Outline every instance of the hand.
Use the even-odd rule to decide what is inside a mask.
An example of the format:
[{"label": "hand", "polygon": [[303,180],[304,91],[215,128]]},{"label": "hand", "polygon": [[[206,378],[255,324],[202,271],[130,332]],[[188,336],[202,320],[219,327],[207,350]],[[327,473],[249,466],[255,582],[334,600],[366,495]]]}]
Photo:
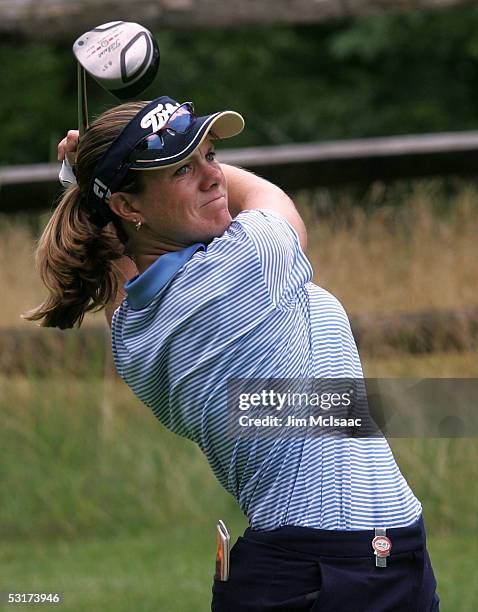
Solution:
[{"label": "hand", "polygon": [[79,139],[79,130],[69,130],[66,136],[62,139],[58,145],[58,160],[63,161],[66,157],[71,166],[75,164],[78,145]]}]

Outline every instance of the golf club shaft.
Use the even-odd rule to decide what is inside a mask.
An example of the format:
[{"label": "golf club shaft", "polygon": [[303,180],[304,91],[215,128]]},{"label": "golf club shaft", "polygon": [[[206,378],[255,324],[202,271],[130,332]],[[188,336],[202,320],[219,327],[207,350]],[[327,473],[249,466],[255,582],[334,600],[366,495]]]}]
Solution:
[{"label": "golf club shaft", "polygon": [[88,107],[87,103],[86,80],[86,72],[79,62],[78,65],[77,73],[78,81],[78,126],[80,137],[82,136],[88,127]]}]

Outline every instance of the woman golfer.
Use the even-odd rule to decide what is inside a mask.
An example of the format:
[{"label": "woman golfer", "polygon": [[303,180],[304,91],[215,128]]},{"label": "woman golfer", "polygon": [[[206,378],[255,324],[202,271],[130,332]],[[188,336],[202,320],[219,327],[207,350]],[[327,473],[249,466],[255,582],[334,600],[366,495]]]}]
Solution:
[{"label": "woman golfer", "polygon": [[[93,123],[79,143],[75,168],[77,184],[67,190],[42,235],[37,254],[41,275],[50,293],[46,301],[27,316],[48,326],[67,328],[80,324],[86,311],[105,308],[111,321],[113,354],[118,373],[167,428],[199,444],[221,484],[235,497],[251,525],[232,547],[228,581],[214,580],[212,610],[224,612],[281,611],[373,612],[438,611],[435,580],[427,551],[421,506],[399,471],[385,438],[280,433],[266,433],[263,419],[249,418],[251,406],[270,415],[282,395],[272,388],[275,380],[361,379],[362,369],[347,317],[339,301],[311,281],[312,269],[304,253],[306,229],[291,200],[277,187],[241,169],[223,165],[215,159],[214,140],[236,135],[243,129],[243,118],[232,110],[196,117],[192,104],[161,97],[150,102],[125,104],[104,113]],[[240,407],[228,405],[228,380],[251,381],[251,393],[242,393]],[[230,426],[240,411],[248,431],[244,435]],[[60,152],[75,148],[74,135],[60,143]],[[262,394],[254,392],[257,379],[269,381]],[[122,290],[122,276],[129,279]]]}]

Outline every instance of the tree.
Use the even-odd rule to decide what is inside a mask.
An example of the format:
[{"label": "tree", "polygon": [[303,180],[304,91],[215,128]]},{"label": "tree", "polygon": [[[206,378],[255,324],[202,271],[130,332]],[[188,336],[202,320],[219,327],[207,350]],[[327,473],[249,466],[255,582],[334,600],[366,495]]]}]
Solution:
[{"label": "tree", "polygon": [[[247,128],[241,136],[223,144],[227,146],[246,146],[398,134],[476,129],[478,120],[478,9],[474,9],[366,17],[306,26],[281,26],[234,30],[182,31],[162,31],[157,34],[162,58],[158,79],[143,96],[146,100],[165,92],[181,101],[193,99],[199,114],[232,107],[245,115]],[[76,70],[71,48],[32,43],[22,47],[5,45],[0,48],[0,78],[4,85],[0,105],[1,164],[47,161],[61,134],[76,124]],[[116,102],[89,79],[90,109],[94,115]]]}]

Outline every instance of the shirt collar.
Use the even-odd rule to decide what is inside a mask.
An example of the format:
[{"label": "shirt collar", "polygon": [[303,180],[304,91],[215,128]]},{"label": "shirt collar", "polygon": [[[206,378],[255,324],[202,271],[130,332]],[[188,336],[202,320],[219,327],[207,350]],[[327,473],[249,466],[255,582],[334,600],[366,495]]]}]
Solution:
[{"label": "shirt collar", "polygon": [[206,249],[205,245],[201,243],[196,243],[184,249],[162,255],[150,266],[141,274],[136,276],[126,283],[124,287],[127,294],[128,302],[130,306],[133,310],[139,310],[147,306],[158,293],[172,278],[181,267],[200,249]]}]

